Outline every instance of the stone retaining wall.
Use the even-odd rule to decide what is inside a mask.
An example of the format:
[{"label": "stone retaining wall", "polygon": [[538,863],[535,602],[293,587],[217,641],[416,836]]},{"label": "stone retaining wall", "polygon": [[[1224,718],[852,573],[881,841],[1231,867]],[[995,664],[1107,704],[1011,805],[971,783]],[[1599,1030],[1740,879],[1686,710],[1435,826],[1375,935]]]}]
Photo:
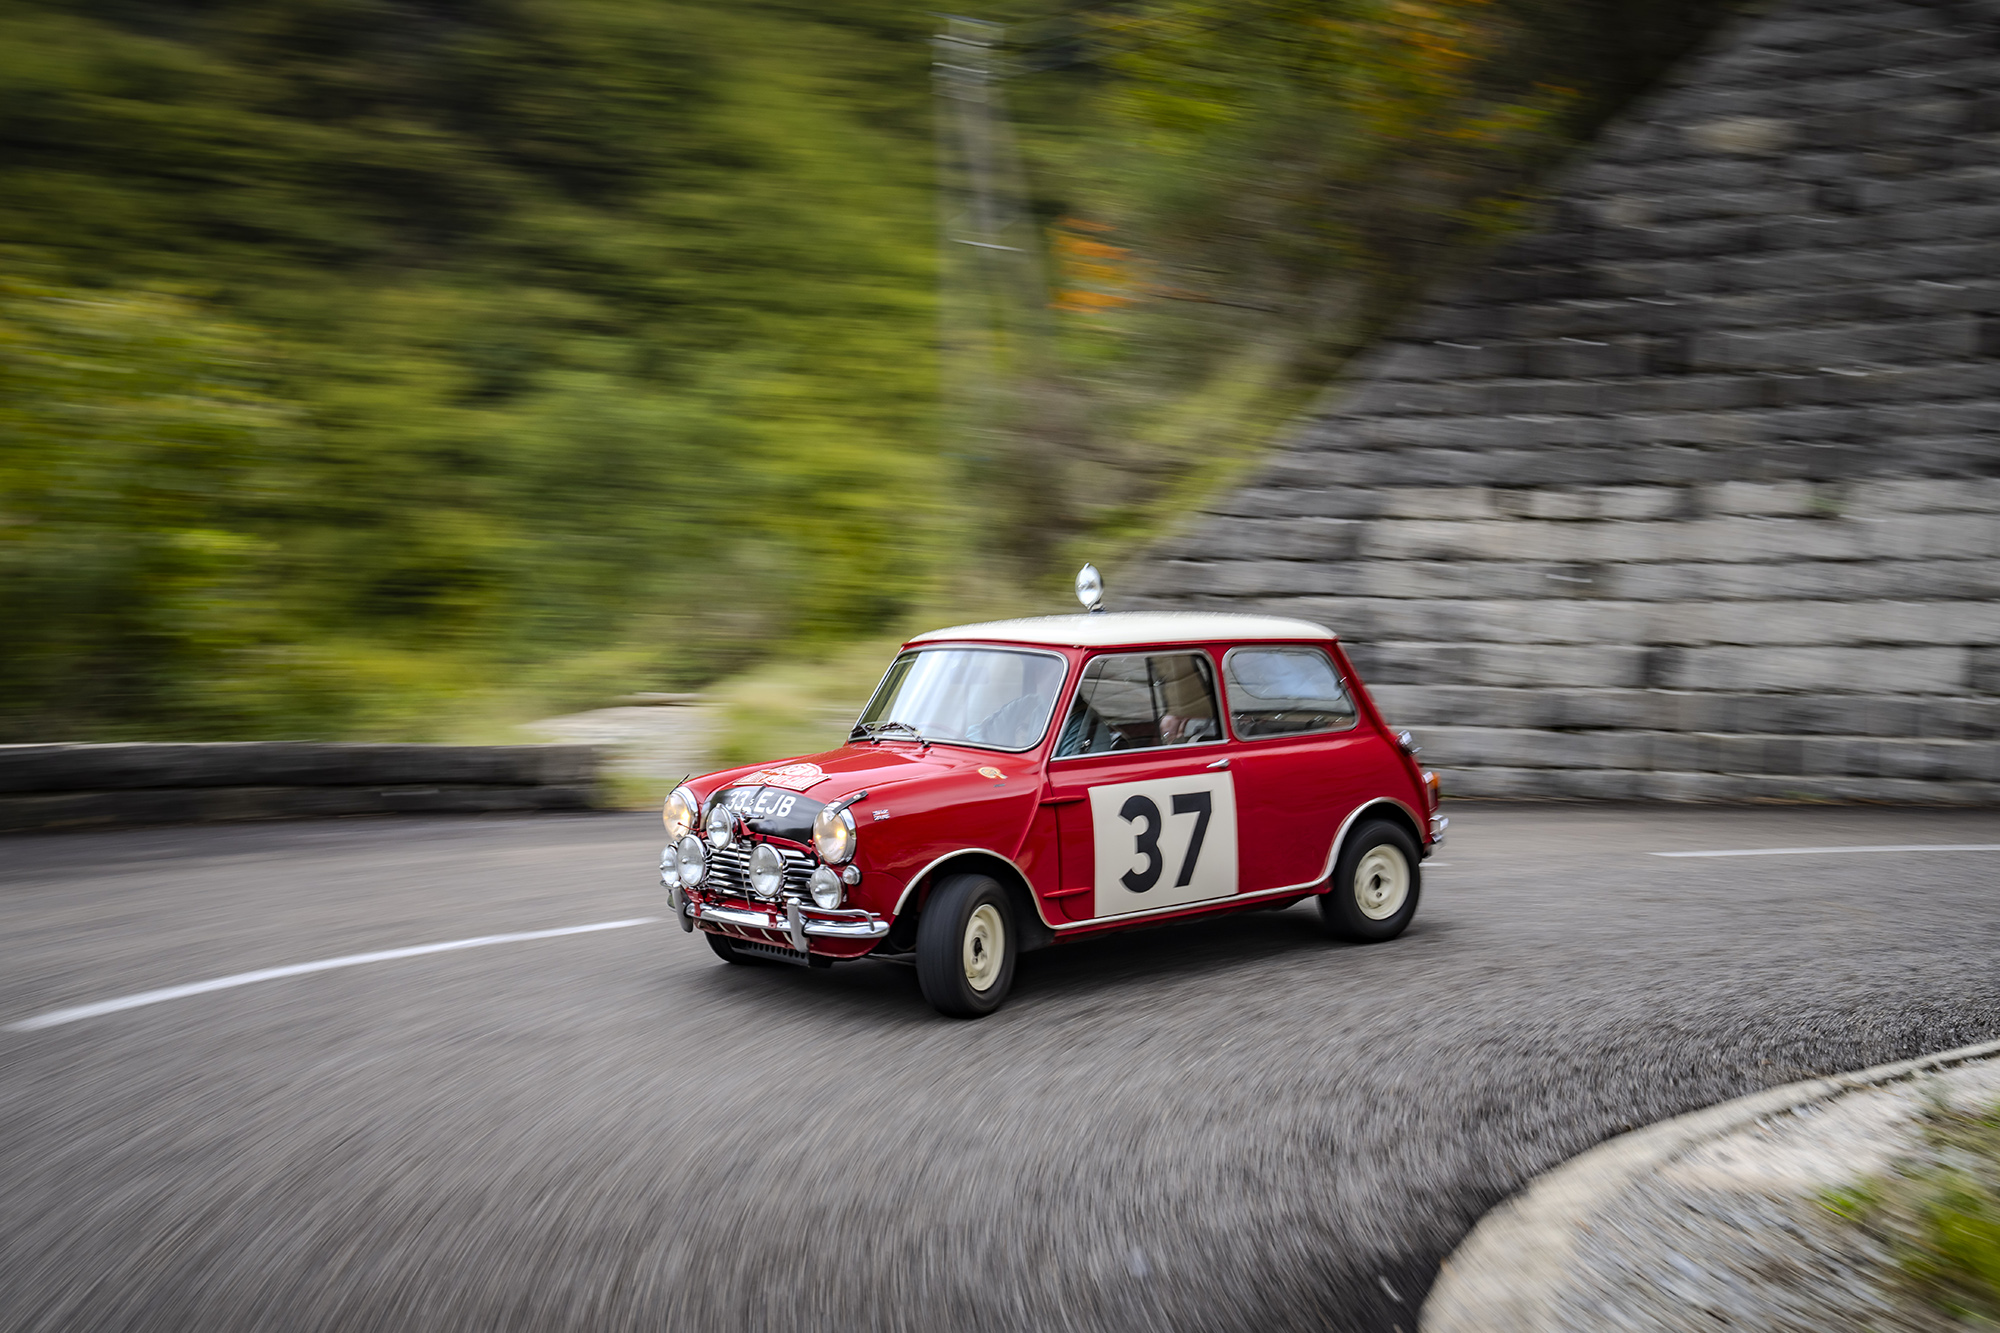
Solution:
[{"label": "stone retaining wall", "polygon": [[202,744],[0,745],[0,833],[50,829],[245,819],[399,813],[471,813],[590,809],[598,804],[599,749],[586,745],[465,746],[399,744],[209,743]]},{"label": "stone retaining wall", "polygon": [[1460,795],[1992,802],[2000,791],[2000,222],[2000,3],[1795,0],[1743,24],[1610,133],[1558,190],[1545,227],[1425,309],[1360,364],[1247,487],[1222,498],[1126,577],[1123,604],[1251,610],[1308,617],[1338,630],[1393,721],[1414,729]]}]

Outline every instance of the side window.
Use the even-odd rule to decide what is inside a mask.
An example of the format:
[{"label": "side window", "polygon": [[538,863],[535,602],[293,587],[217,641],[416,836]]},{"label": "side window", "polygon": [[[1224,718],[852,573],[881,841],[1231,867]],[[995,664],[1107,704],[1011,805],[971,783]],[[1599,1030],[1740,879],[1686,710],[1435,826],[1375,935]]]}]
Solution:
[{"label": "side window", "polygon": [[1211,661],[1202,652],[1104,656],[1092,659],[1086,667],[1056,747],[1055,758],[1198,743],[1222,739]]},{"label": "side window", "polygon": [[1245,740],[1339,730],[1353,726],[1356,714],[1326,653],[1306,647],[1248,647],[1232,649],[1224,658],[1224,673],[1232,725],[1238,739]]}]

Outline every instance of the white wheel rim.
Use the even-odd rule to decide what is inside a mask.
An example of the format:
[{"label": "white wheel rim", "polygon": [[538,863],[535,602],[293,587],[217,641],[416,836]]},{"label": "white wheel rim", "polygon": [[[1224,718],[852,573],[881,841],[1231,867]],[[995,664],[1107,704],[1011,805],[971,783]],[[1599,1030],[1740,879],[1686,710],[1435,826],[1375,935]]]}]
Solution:
[{"label": "white wheel rim", "polygon": [[999,974],[1004,947],[1004,925],[996,908],[990,904],[982,904],[974,910],[966,926],[963,942],[963,964],[966,980],[975,991],[985,991],[991,988]]},{"label": "white wheel rim", "polygon": [[1364,854],[1354,872],[1354,893],[1357,905],[1364,916],[1372,920],[1384,920],[1394,916],[1401,909],[1408,897],[1410,875],[1407,861],[1399,850],[1390,845],[1378,845]]}]

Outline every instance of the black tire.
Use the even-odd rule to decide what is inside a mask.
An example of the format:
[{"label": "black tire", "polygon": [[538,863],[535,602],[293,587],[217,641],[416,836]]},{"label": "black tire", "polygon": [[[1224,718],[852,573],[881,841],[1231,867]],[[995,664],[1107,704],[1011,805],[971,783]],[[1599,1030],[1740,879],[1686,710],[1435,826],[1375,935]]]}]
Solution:
[{"label": "black tire", "polygon": [[717,957],[728,963],[745,966],[753,966],[763,961],[754,956],[737,951],[730,937],[710,931],[702,931],[710,947]]},{"label": "black tire", "polygon": [[948,877],[933,890],[919,918],[915,950],[918,979],[925,997],[939,1013],[952,1017],[977,1018],[992,1012],[1004,1001],[1014,979],[1018,933],[1006,889],[989,876],[973,873]]},{"label": "black tire", "polygon": [[[1357,826],[1348,839],[1337,862],[1329,890],[1318,899],[1324,929],[1334,938],[1355,943],[1380,943],[1402,935],[1417,911],[1421,887],[1420,855],[1411,834],[1395,823],[1379,820]],[[1400,857],[1404,883],[1400,900],[1396,899],[1396,857]]]}]

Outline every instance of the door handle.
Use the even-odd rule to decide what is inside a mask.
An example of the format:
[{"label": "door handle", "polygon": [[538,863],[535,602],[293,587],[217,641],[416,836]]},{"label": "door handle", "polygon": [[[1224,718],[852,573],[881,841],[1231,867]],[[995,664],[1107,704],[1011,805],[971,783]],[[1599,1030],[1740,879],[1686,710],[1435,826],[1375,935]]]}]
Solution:
[{"label": "door handle", "polygon": [[1204,766],[1208,770],[1221,770],[1228,769],[1230,764],[1229,758],[1225,757]]}]

